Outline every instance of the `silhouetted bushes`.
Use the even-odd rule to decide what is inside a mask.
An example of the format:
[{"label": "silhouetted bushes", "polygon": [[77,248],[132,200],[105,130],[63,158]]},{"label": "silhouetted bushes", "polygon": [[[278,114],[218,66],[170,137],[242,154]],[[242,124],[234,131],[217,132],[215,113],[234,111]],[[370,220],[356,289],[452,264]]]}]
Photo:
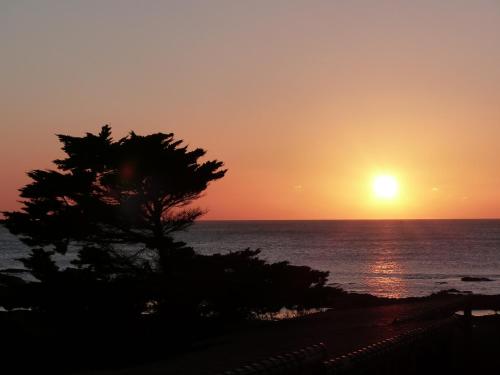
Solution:
[{"label": "silhouetted bushes", "polygon": [[[128,266],[121,257],[109,257],[110,252],[88,248],[75,263],[79,266],[60,270],[53,266],[48,267],[45,256],[31,258],[31,262],[25,265],[39,270],[33,259],[40,260],[44,270],[50,269],[50,274],[44,274],[40,282],[20,282],[16,285],[10,284],[11,295],[9,301],[5,296],[1,302],[8,308],[21,307],[42,311],[100,314],[119,314],[132,317],[144,314],[158,314],[181,320],[205,319],[210,318],[228,320],[251,319],[263,314],[277,312],[284,307],[291,309],[303,309],[326,305],[325,283],[328,273],[313,270],[308,267],[291,265],[286,262],[269,263],[258,257],[260,251],[245,250],[222,255],[201,255],[192,253],[187,257],[185,251],[180,251],[176,259],[170,259],[171,268],[170,272],[157,272],[151,269]],[[84,260],[88,255],[91,259]]]},{"label": "silhouetted bushes", "polygon": [[301,309],[320,305],[321,301],[317,299],[318,292],[325,284],[328,273],[317,271],[305,266],[294,266],[285,262],[269,263],[258,257],[260,251],[246,250],[223,255],[198,256],[194,271],[199,274],[199,284],[202,288],[204,294],[203,307],[205,315],[210,314],[215,314],[225,317],[241,317],[250,318],[258,314],[278,311],[284,307],[291,309]]}]

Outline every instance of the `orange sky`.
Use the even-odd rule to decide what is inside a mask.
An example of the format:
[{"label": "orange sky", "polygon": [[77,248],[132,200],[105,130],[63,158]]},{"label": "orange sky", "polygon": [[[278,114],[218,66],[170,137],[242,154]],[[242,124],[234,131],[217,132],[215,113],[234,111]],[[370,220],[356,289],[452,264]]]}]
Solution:
[{"label": "orange sky", "polygon": [[[0,165],[1,171],[0,210],[16,208],[17,188],[26,183],[25,170],[48,167],[59,154],[55,133],[82,134],[110,122],[117,138],[132,129],[140,133],[173,132],[193,146],[207,148],[210,157],[223,160],[230,171],[224,179],[213,184],[200,204],[209,209],[208,219],[463,218],[500,217],[500,3],[492,1],[247,1],[180,1],[176,2],[96,1],[31,1],[0,3],[0,85]],[[401,188],[397,199],[390,201],[373,200],[371,180],[378,172],[396,175]]]}]

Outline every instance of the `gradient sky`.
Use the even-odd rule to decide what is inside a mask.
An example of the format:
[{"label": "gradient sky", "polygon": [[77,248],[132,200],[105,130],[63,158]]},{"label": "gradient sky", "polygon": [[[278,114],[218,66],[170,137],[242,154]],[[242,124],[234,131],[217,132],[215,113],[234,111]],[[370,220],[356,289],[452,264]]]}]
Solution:
[{"label": "gradient sky", "polygon": [[[209,157],[223,160],[230,171],[224,179],[211,185],[200,204],[209,210],[209,219],[462,218],[500,217],[500,1],[234,1],[46,1],[0,0],[0,165],[1,171],[0,210],[17,208],[17,189],[27,182],[26,170],[49,167],[51,160],[61,155],[55,133],[79,135],[110,123],[117,138],[132,130],[142,133],[172,132],[192,145],[207,148]],[[389,202],[373,199],[371,179],[380,172],[395,175],[401,184],[398,198]]]}]

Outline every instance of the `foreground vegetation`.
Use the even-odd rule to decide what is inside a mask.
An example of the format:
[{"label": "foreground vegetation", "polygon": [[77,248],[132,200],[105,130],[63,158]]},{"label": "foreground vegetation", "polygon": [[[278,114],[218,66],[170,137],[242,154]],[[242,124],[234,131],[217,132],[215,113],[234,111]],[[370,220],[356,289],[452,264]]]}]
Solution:
[{"label": "foreground vegetation", "polygon": [[[88,133],[82,137],[59,135],[65,157],[54,161],[54,170],[35,170],[28,173],[32,182],[20,189],[23,207],[18,211],[4,212],[3,224],[31,248],[31,253],[21,260],[24,269],[2,271],[1,277],[6,290],[0,302],[7,309],[21,307],[41,312],[63,312],[101,316],[108,314],[134,318],[146,313],[188,322],[200,319],[240,320],[278,311],[283,307],[298,309],[322,306],[324,297],[323,293],[328,274],[305,267],[293,266],[285,262],[270,264],[259,258],[259,251],[247,249],[228,254],[207,256],[198,254],[184,243],[174,241],[172,234],[190,226],[204,212],[193,204],[211,182],[221,179],[226,173],[222,162],[215,160],[201,161],[206,152],[199,148],[190,150],[171,134],[160,133],[142,136],[132,132],[124,138],[113,140],[110,126],[104,126],[98,134]],[[69,249],[78,254],[69,267],[61,267],[55,259],[67,255]],[[28,272],[35,281],[25,282],[12,272]]]}]

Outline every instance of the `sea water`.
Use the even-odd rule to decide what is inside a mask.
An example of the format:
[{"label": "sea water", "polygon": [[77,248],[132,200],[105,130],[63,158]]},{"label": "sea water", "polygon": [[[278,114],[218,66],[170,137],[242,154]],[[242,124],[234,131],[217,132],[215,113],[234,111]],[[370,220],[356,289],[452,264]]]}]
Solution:
[{"label": "sea water", "polygon": [[[489,294],[500,294],[500,220],[391,220],[387,221],[200,221],[185,232],[175,235],[179,240],[183,240],[199,252],[205,254],[224,253],[246,249],[261,249],[261,256],[270,261],[287,261],[296,265],[304,265],[330,272],[329,282],[350,291],[393,297],[422,296],[443,290],[455,289],[460,291]],[[27,254],[28,249],[4,229],[0,227],[0,268],[20,266],[14,259]],[[466,276],[487,278],[492,281],[465,282],[461,279]]]}]

